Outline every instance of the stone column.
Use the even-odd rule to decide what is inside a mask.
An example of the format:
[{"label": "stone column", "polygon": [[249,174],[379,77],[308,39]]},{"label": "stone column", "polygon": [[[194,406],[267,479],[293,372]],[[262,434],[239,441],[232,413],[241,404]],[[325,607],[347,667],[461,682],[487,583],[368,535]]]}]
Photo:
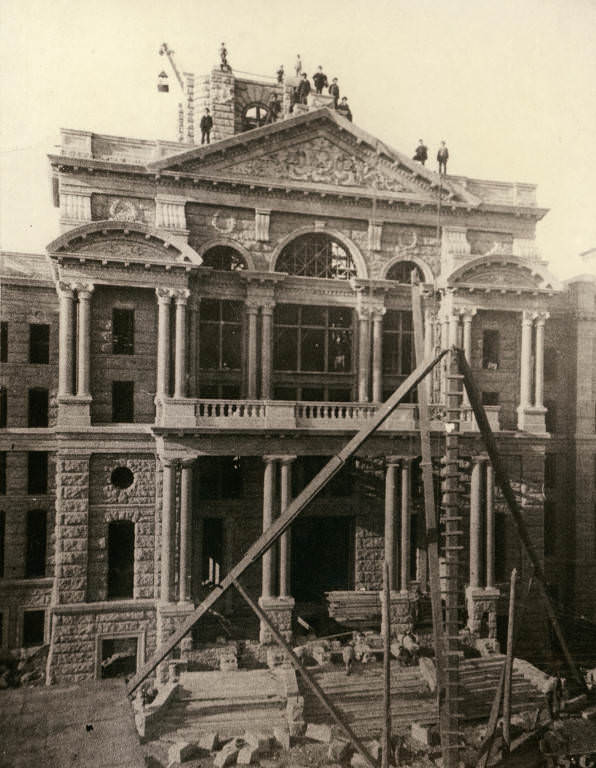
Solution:
[{"label": "stone column", "polygon": [[[264,533],[270,527],[273,521],[273,505],[275,464],[276,460],[274,457],[265,456],[263,459],[265,463],[263,493],[263,521],[262,528]],[[261,557],[262,565],[262,584],[261,597],[266,599],[272,597],[273,593],[273,556],[272,547]]]},{"label": "stone column", "polygon": [[410,496],[410,487],[411,459],[407,458],[401,460],[401,539],[400,588],[402,592],[407,592],[409,580],[410,554],[410,515],[411,511]]},{"label": "stone column", "polygon": [[[429,359],[433,352],[433,314],[431,309],[427,307],[424,311],[424,355],[425,359]],[[432,387],[433,378],[436,374],[436,367],[424,380],[427,391],[427,396],[429,404],[433,402],[433,385]]]},{"label": "stone column", "polygon": [[182,461],[181,470],[180,511],[180,543],[179,566],[179,599],[180,603],[188,602],[191,598],[191,574],[192,552],[192,475],[194,459]]},{"label": "stone column", "polygon": [[198,389],[198,344],[197,321],[199,300],[194,299],[189,306],[189,392],[189,397],[197,397]]},{"label": "stone column", "polygon": [[520,408],[527,408],[530,404],[531,365],[532,328],[533,322],[533,315],[525,310],[522,314],[521,355],[520,368]]},{"label": "stone column", "polygon": [[[280,598],[286,598],[290,596],[290,583],[291,575],[290,571],[291,539],[291,529],[289,529],[280,537],[279,544],[279,594]],[[281,458],[281,465],[280,511],[283,515],[291,500],[291,478],[292,464],[296,457],[292,456]]]},{"label": "stone column", "polygon": [[78,344],[77,342],[78,355],[77,396],[90,397],[90,307],[92,294],[94,286],[90,284],[79,286],[77,291],[79,303],[78,304]]},{"label": "stone column", "polygon": [[473,459],[470,494],[470,559],[469,563],[470,577],[470,588],[480,588],[481,562],[481,541],[482,525],[481,521],[482,501],[481,495],[482,491],[481,475],[484,459],[476,455]]},{"label": "stone column", "polygon": [[256,399],[257,395],[257,321],[258,305],[248,301],[246,305],[246,310],[248,321],[248,342],[247,346],[248,350],[247,359],[247,399]]},{"label": "stone column", "polygon": [[369,360],[370,356],[369,351],[369,319],[368,310],[359,310],[359,355],[358,378],[358,400],[361,402],[367,402],[369,398],[368,394],[369,380]]},{"label": "stone column", "polygon": [[399,459],[393,456],[387,456],[386,461],[385,484],[385,507],[384,530],[384,558],[389,567],[389,588],[391,592],[395,589],[396,576],[395,557],[395,532],[396,510],[396,472]]},{"label": "stone column", "polygon": [[60,304],[59,331],[59,396],[69,396],[73,394],[73,366],[74,300],[73,292],[71,287],[61,283],[58,288]]},{"label": "stone column", "polygon": [[158,302],[158,329],[157,352],[157,371],[156,392],[158,396],[169,396],[170,345],[170,320],[171,290],[159,287],[156,291]]},{"label": "stone column", "polygon": [[535,393],[534,402],[536,408],[543,408],[544,384],[544,331],[545,321],[549,318],[549,313],[539,313],[536,318],[535,361]]},{"label": "stone column", "polygon": [[174,398],[184,398],[186,395],[186,306],[190,292],[185,289],[177,292],[175,297],[176,305],[175,357],[175,375]]},{"label": "stone column", "polygon": [[[477,310],[475,309],[466,308],[461,312],[463,324],[462,342],[462,346],[467,363],[471,366],[472,348],[472,320]],[[469,407],[469,400],[467,392],[464,386],[463,399],[463,407]]]},{"label": "stone column", "polygon": [[162,509],[161,544],[161,581],[160,598],[162,603],[171,602],[174,583],[174,545],[176,510],[176,471],[177,461],[170,459],[162,459],[163,469]]},{"label": "stone column", "polygon": [[267,400],[271,398],[271,381],[272,359],[272,319],[274,303],[268,303],[261,306],[261,316],[262,320],[261,333],[261,399]]},{"label": "stone column", "polygon": [[494,499],[494,470],[489,460],[486,466],[486,589],[495,587],[495,522]]},{"label": "stone column", "polygon": [[383,316],[386,309],[378,309],[374,311],[372,319],[373,325],[373,347],[372,398],[373,402],[382,402],[383,398],[383,363],[382,359],[383,327]]}]

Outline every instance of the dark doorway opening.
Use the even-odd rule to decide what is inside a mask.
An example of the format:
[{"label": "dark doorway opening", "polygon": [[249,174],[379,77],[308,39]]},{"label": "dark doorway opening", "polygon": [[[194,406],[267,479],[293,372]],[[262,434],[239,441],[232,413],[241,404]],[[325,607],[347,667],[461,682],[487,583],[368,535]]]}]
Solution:
[{"label": "dark doorway opening", "polygon": [[135,674],[137,667],[137,637],[124,637],[120,638],[105,639],[101,641],[101,663],[100,678],[105,679],[121,677],[125,677]]},{"label": "dark doorway opening", "polygon": [[121,599],[133,597],[134,583],[134,522],[121,520],[109,522],[108,533],[108,599]]},{"label": "dark doorway opening", "polygon": [[353,589],[354,547],[354,529],[352,517],[305,517],[297,519],[292,526],[292,583],[291,590],[293,596],[298,603],[321,602],[326,591]]},{"label": "dark doorway opening", "polygon": [[203,585],[215,585],[219,584],[223,575],[223,561],[224,539],[223,518],[204,518],[203,538],[202,569],[201,580]]}]

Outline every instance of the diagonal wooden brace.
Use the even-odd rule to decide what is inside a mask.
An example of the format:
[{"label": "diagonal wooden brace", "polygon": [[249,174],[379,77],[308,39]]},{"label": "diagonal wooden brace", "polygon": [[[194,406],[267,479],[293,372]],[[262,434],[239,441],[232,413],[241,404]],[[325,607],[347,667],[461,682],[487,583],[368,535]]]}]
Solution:
[{"label": "diagonal wooden brace", "polygon": [[346,462],[384,422],[398,405],[437,364],[449,350],[444,350],[435,357],[424,360],[378,410],[371,422],[358,432],[337,455],[332,458],[274,522],[251,546],[241,559],[192,613],[180,628],[173,633],[153,654],[128,683],[127,694],[131,695],[158,665],[191,630],[194,625],[238,579],[250,565],[257,561],[279,538],[288,528],[294,520],[336,473],[343,467]]},{"label": "diagonal wooden brace", "polygon": [[355,748],[371,768],[377,768],[377,763],[351,728],[343,719],[340,713],[336,708],[316,681],[304,667],[296,655],[279,632],[277,628],[266,614],[250,597],[238,581],[234,580],[233,585],[260,620],[266,624],[275,640],[285,652],[294,667],[314,693],[336,723],[343,731]]}]

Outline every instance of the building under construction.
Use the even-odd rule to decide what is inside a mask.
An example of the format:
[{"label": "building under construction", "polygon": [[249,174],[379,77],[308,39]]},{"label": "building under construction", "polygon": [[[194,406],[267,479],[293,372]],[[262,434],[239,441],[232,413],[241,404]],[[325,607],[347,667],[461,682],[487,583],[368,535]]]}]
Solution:
[{"label": "building under construction", "polygon": [[[549,271],[535,245],[535,227],[545,214],[532,184],[496,182],[436,173],[359,128],[333,109],[332,96],[310,94],[307,104],[291,104],[292,83],[248,80],[221,66],[200,78],[187,77],[180,117],[181,142],[158,142],[63,129],[60,149],[49,156],[50,177],[61,233],[42,254],[3,253],[0,400],[0,627],[3,648],[48,646],[47,682],[68,683],[136,672],[348,440],[364,426],[415,367],[411,278],[421,284],[425,359],[453,346],[464,350],[555,607],[573,650],[588,653],[578,629],[596,620],[596,513],[596,278],[584,275],[562,285]],[[419,429],[419,400],[414,389],[245,576],[242,584],[287,640],[381,626],[383,561],[389,562],[390,629],[397,634],[430,626],[429,572]],[[525,588],[534,570],[522,548],[467,397],[443,358],[423,381],[429,409],[435,504],[457,507],[458,623],[472,639],[506,643],[510,573],[515,567]],[[202,668],[217,668],[230,647],[241,648],[239,663],[263,663],[274,638],[238,594],[229,591],[178,647],[179,658]],[[538,664],[554,663],[560,652],[540,601],[529,599],[515,653]],[[457,433],[457,482],[450,489],[445,478],[446,424]],[[207,106],[214,120],[210,144],[194,144],[194,125]],[[441,536],[438,551],[444,593],[448,582],[446,538]],[[283,106],[279,120],[266,120],[272,92]]]}]

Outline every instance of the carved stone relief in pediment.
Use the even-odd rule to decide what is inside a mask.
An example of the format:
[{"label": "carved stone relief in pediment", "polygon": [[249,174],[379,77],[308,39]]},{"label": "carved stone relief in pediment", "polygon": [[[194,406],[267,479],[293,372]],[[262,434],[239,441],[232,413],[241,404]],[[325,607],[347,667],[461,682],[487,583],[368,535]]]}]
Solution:
[{"label": "carved stone relief in pediment", "polygon": [[525,269],[520,269],[510,265],[500,265],[496,264],[491,266],[478,267],[465,272],[458,277],[457,282],[480,284],[483,285],[517,287],[539,287],[542,281],[539,276],[535,276]]},{"label": "carved stone relief in pediment", "polygon": [[251,157],[226,165],[219,165],[209,171],[216,174],[254,178],[281,179],[290,181],[326,184],[336,186],[375,188],[380,191],[421,193],[420,187],[395,176],[389,168],[385,168],[377,155],[370,153],[360,157],[349,153],[325,137],[320,136],[306,141],[282,148],[270,153]]},{"label": "carved stone relief in pediment", "polygon": [[150,241],[131,236],[105,238],[101,237],[85,239],[76,243],[76,252],[88,252],[109,257],[114,257],[124,260],[156,260],[165,261],[169,260],[180,261],[180,255],[174,248],[168,253],[162,246],[154,245]]}]

